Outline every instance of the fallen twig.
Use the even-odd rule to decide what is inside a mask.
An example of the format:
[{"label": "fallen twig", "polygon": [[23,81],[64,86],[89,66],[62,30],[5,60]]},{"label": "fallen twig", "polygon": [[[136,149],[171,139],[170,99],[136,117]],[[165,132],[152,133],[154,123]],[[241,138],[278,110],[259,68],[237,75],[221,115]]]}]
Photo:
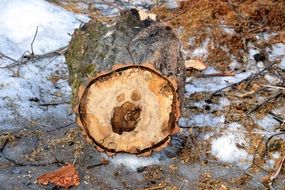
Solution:
[{"label": "fallen twig", "polygon": [[18,60],[16,60],[12,58],[8,58],[8,56],[0,52],[0,55],[8,59],[13,60],[13,63],[9,65],[3,66],[1,67],[0,65],[0,69],[7,69],[12,68],[16,66],[19,66],[28,62],[28,61],[40,59],[45,58],[53,57],[57,55],[63,55],[67,49],[68,46],[63,46],[65,47],[62,47],[53,51],[44,54],[36,55],[30,55],[32,54],[26,55],[26,51]]},{"label": "fallen twig", "polygon": [[285,87],[283,86],[278,86],[270,85],[260,84],[261,86],[269,88],[273,88],[278,89],[285,90]]},{"label": "fallen twig", "polygon": [[38,25],[36,28],[36,31],[34,35],[33,39],[31,43],[31,55],[34,55],[34,52],[33,45],[35,41],[36,37],[38,33]]},{"label": "fallen twig", "polygon": [[258,145],[255,149],[252,162],[253,164],[254,165],[258,167],[260,169],[266,172],[269,172],[267,171],[256,163],[256,156],[259,149],[266,136],[267,135],[264,135]]},{"label": "fallen twig", "polygon": [[100,162],[100,163],[88,166],[87,165],[87,169],[89,169],[100,166],[109,164],[110,163],[109,160],[105,159],[102,159]]},{"label": "fallen twig", "polygon": [[64,104],[68,104],[71,102],[67,101],[65,102],[60,102],[48,103],[44,103],[38,105],[40,106],[55,106]]},{"label": "fallen twig", "polygon": [[205,74],[197,75],[195,76],[194,74],[195,77],[200,78],[216,77],[224,77],[235,76],[235,74],[231,72],[225,72],[223,73],[219,73]]},{"label": "fallen twig", "polygon": [[269,66],[254,74],[253,74],[246,78],[238,82],[230,84],[227,86],[215,91],[215,92],[212,93],[212,96],[215,95],[220,92],[228,88],[231,88],[244,82],[248,81],[246,86],[248,86],[249,83],[255,78],[262,74],[266,71],[272,67],[277,63],[275,62],[269,65]]},{"label": "fallen twig", "polygon": [[154,190],[165,189],[166,187],[166,185],[162,185],[160,184],[156,186],[155,186],[142,189],[143,190]]},{"label": "fallen twig", "polygon": [[26,61],[38,59],[52,57],[58,55],[63,55],[67,49],[68,46],[63,46],[65,47],[62,47],[53,51],[47,53],[36,55],[24,55],[24,58],[28,59]]},{"label": "fallen twig", "polygon": [[16,166],[24,167],[27,166],[36,166],[34,167],[42,166],[46,166],[56,164],[63,164],[63,161],[59,161],[57,160],[47,163],[36,163],[32,162],[30,163],[20,162],[6,156],[2,153],[0,153],[0,157],[4,158],[5,159],[10,162]]},{"label": "fallen twig", "polygon": [[59,127],[51,130],[48,130],[45,132],[49,133],[62,129],[74,124],[76,123],[74,122],[70,122],[72,123],[69,123],[65,125]]},{"label": "fallen twig", "polygon": [[272,186],[274,180],[276,179],[280,172],[282,168],[283,164],[285,160],[285,156],[280,156],[278,160],[276,161],[275,166],[271,174],[264,177],[262,181],[263,185],[270,189],[275,189]]},{"label": "fallen twig", "polygon": [[278,92],[278,93],[269,98],[263,102],[257,105],[253,108],[248,111],[247,114],[248,115],[255,111],[261,107],[265,105],[272,100],[276,99],[277,98],[283,94],[282,92]]},{"label": "fallen twig", "polygon": [[273,116],[273,118],[282,124],[283,123],[285,123],[285,119],[277,115],[272,112],[269,112],[269,114]]},{"label": "fallen twig", "polygon": [[267,140],[265,144],[265,154],[268,155],[268,149],[269,145],[268,147],[269,143],[273,137],[281,135],[285,135],[285,132],[279,132],[281,133],[276,133],[270,136]]}]

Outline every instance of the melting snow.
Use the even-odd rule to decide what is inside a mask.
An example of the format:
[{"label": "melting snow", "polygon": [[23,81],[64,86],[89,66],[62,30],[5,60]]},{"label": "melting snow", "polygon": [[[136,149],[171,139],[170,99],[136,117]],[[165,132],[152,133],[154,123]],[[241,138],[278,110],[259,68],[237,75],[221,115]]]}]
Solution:
[{"label": "melting snow", "polygon": [[68,43],[71,38],[70,33],[72,33],[75,28],[79,26],[80,22],[74,14],[67,11],[62,8],[53,5],[45,1],[39,0],[2,0],[0,3],[0,51],[9,56],[15,58],[19,58],[25,51],[30,50],[30,46],[38,26],[38,32],[34,44],[34,54],[42,54],[62,47],[68,44]]},{"label": "melting snow", "polygon": [[212,143],[211,153],[215,156],[220,160],[231,164],[235,164],[239,166],[244,168],[248,166],[249,162],[252,158],[252,156],[247,153],[246,150],[242,149],[237,146],[237,144],[244,146],[246,146],[246,143],[244,135],[239,131],[243,129],[243,128],[240,124],[236,123],[233,123],[229,124],[227,129],[222,136],[218,138],[213,140]]},{"label": "melting snow", "polygon": [[[196,57],[201,57],[206,58],[208,55],[208,45],[210,40],[208,39],[207,39],[202,43],[201,47],[197,48],[191,53],[190,54],[191,58]],[[189,40],[190,42],[190,39]]]},{"label": "melting snow", "polygon": [[[73,120],[69,104],[70,96],[71,91],[67,81],[68,75],[67,67],[63,56],[56,56],[58,57],[45,58],[34,61],[30,61],[25,64],[10,69],[4,68],[0,68],[0,106],[2,109],[0,111],[0,129],[10,129],[14,127],[10,122],[23,118],[27,121],[30,121],[41,118],[41,125],[45,125],[53,119],[59,118],[60,121]],[[78,16],[52,4],[42,0],[28,0],[24,1],[18,0],[2,0],[0,3],[0,52],[14,59],[20,58],[24,52],[31,52],[31,44],[38,26],[38,31],[33,46],[34,54],[42,54],[50,52],[67,45],[71,37],[70,35],[81,23],[77,18]],[[3,67],[14,62],[4,57],[0,57],[0,66]],[[40,106],[46,103],[60,103],[60,105],[54,106]],[[53,82],[49,79],[54,75],[59,76],[58,80]],[[79,16],[87,21],[87,17]],[[17,121],[20,127],[22,122]],[[19,76],[15,76],[18,71]]]},{"label": "melting snow", "polygon": [[258,125],[264,129],[265,130],[270,131],[274,131],[280,124],[272,115],[268,114],[266,116],[261,119],[255,119],[255,121],[257,124]]},{"label": "melting snow", "polygon": [[220,125],[224,123],[225,121],[225,117],[223,116],[215,116],[211,114],[199,114],[195,115],[190,117],[191,118],[182,117],[179,121],[179,126],[185,127],[198,126],[200,127],[207,126],[215,127]]},{"label": "melting snow", "polygon": [[[248,77],[255,72],[251,71],[248,71],[246,72],[241,73],[234,75],[236,76],[220,77],[198,78],[192,77],[190,77],[186,80],[189,82],[186,86],[186,92],[190,95],[196,92],[213,92],[219,90],[232,84],[238,83],[239,82],[244,79]],[[208,69],[207,68],[204,72],[203,70],[203,74],[209,74],[208,71]]]},{"label": "melting snow", "polygon": [[124,165],[126,167],[132,170],[136,170],[138,168],[148,166],[148,165],[159,164],[159,160],[157,158],[151,157],[139,157],[135,155],[125,154],[120,154],[116,155],[110,159],[111,163],[112,163],[116,166]]},{"label": "melting snow", "polygon": [[281,59],[281,63],[279,65],[280,68],[285,70],[285,54],[284,56],[285,48],[285,44],[281,43],[278,43],[273,45],[272,50],[267,50],[272,53],[269,54],[269,58],[272,62],[273,61],[277,58],[280,58]]}]

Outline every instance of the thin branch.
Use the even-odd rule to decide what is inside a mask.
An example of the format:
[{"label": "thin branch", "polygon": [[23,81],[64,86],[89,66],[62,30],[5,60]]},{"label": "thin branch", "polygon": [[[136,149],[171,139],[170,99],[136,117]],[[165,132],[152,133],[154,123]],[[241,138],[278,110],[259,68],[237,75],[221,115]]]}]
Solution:
[{"label": "thin branch", "polygon": [[273,137],[275,137],[281,135],[285,135],[285,132],[279,132],[281,133],[277,133],[270,136],[267,140],[265,144],[265,154],[268,155],[268,147],[269,143]]},{"label": "thin branch", "polygon": [[227,72],[223,72],[225,73],[218,73],[206,74],[194,75],[194,77],[201,78],[217,77],[226,77],[235,76],[235,74],[233,73]]},{"label": "thin branch", "polygon": [[10,162],[16,166],[24,167],[27,166],[36,166],[34,167],[41,166],[46,166],[56,164],[64,164],[63,161],[60,161],[56,160],[52,162],[46,163],[30,163],[20,162],[11,158],[10,158],[6,156],[1,153],[0,156],[1,157],[5,159]]},{"label": "thin branch", "polygon": [[135,62],[133,58],[132,54],[130,50],[130,44],[128,44],[127,49],[127,50],[129,54],[133,64],[135,65]]},{"label": "thin branch", "polygon": [[67,101],[65,102],[60,102],[48,103],[44,103],[38,105],[40,106],[55,106],[64,104],[68,104],[71,102]]},{"label": "thin branch", "polygon": [[261,103],[257,105],[253,108],[248,111],[247,114],[248,115],[255,111],[261,107],[265,105],[272,100],[276,99],[284,93],[280,92],[276,94],[266,100]]},{"label": "thin branch", "polygon": [[220,92],[228,88],[231,88],[244,82],[248,81],[247,85],[255,78],[262,74],[269,69],[273,67],[276,63],[276,62],[273,63],[269,65],[269,66],[254,74],[253,74],[246,78],[238,82],[230,84],[227,86],[215,91],[215,92],[212,93],[212,95],[215,95]]},{"label": "thin branch", "polygon": [[12,58],[11,57],[6,55],[2,52],[0,50],[0,58],[2,58],[3,57],[8,59],[14,62],[17,62],[17,60]]},{"label": "thin branch", "polygon": [[68,46],[63,46],[65,47],[62,47],[53,51],[47,53],[36,55],[24,55],[24,58],[28,59],[27,60],[27,61],[39,59],[43,58],[47,58],[52,57],[58,55],[63,55],[67,49]]},{"label": "thin branch", "polygon": [[257,152],[259,149],[259,148],[264,140],[266,136],[267,135],[264,135],[256,148],[254,152],[253,159],[252,163],[254,163],[252,164],[258,167],[258,168],[266,172],[269,172],[263,168],[256,163],[256,158]]},{"label": "thin branch", "polygon": [[72,123],[69,123],[65,125],[58,127],[58,128],[46,131],[48,133],[49,133],[62,129],[70,126],[71,125],[75,124],[75,122],[70,122]]},{"label": "thin branch", "polygon": [[34,52],[33,45],[35,41],[36,37],[38,33],[38,25],[36,28],[36,31],[34,35],[33,39],[31,43],[31,55],[34,55]]},{"label": "thin branch", "polygon": [[0,69],[8,69],[12,68],[16,66],[21,66],[19,65],[25,64],[29,61],[34,61],[39,59],[48,58],[56,56],[63,55],[66,51],[68,46],[65,46],[50,52],[38,55],[25,55],[26,51],[18,60],[13,61],[13,63],[9,65],[0,67]]},{"label": "thin branch", "polygon": [[271,111],[270,110],[269,114],[272,115],[275,120],[282,124],[283,123],[285,123],[285,119],[275,114]]},{"label": "thin branch", "polygon": [[278,89],[285,90],[285,87],[283,86],[279,86],[269,85],[261,84],[261,86],[269,88],[273,88]]},{"label": "thin branch", "polygon": [[108,165],[110,163],[109,160],[103,159],[100,161],[100,163],[88,166],[87,165],[87,169],[89,169],[100,166],[104,165]]}]

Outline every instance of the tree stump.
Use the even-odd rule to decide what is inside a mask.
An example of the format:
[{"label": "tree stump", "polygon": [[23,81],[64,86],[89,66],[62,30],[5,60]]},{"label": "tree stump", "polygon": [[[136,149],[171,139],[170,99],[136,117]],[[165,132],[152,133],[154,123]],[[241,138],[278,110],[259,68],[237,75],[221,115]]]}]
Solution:
[{"label": "tree stump", "polygon": [[180,108],[183,101],[185,74],[184,61],[180,50],[181,46],[180,42],[170,27],[158,22],[150,20],[141,20],[137,10],[133,9],[121,13],[120,17],[114,26],[108,26],[95,20],[90,21],[81,28],[75,31],[66,54],[66,58],[70,74],[70,83],[72,90],[72,102],[76,116],[77,123],[83,130],[84,135],[94,144],[97,150],[106,152],[110,154],[124,152],[143,155],[147,155],[154,150],[159,150],[167,145],[170,139],[170,135],[177,130],[177,124],[180,114]]}]

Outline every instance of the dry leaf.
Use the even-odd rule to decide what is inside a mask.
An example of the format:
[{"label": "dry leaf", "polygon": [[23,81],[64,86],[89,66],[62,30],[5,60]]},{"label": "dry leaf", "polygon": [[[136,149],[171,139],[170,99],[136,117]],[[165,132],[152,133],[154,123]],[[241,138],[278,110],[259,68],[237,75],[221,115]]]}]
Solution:
[{"label": "dry leaf", "polygon": [[192,60],[187,60],[185,61],[185,65],[186,69],[188,69],[193,68],[201,71],[202,70],[206,69],[207,67],[207,65],[200,59],[190,59]]},{"label": "dry leaf", "polygon": [[140,18],[140,20],[144,20],[151,19],[151,20],[156,21],[157,19],[157,15],[152,13],[148,13],[142,10],[138,10]]},{"label": "dry leaf", "polygon": [[68,164],[52,172],[49,172],[37,178],[37,183],[41,184],[42,185],[47,185],[49,182],[61,187],[67,188],[74,185],[77,186],[80,184],[78,173],[75,168],[72,164]]}]

